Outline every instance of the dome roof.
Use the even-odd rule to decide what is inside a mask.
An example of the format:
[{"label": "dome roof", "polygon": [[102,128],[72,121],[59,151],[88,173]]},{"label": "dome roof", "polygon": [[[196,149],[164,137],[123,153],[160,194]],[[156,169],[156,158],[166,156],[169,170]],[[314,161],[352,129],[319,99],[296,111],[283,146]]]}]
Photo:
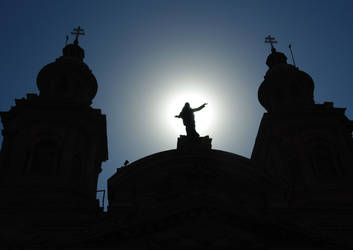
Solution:
[{"label": "dome roof", "polygon": [[75,40],[73,44],[69,44],[63,48],[63,56],[68,57],[76,58],[82,61],[85,56],[84,50],[79,46],[77,40]]},{"label": "dome roof", "polygon": [[98,88],[96,79],[87,65],[83,61],[84,55],[84,51],[78,44],[77,39],[75,42],[66,46],[63,50],[63,55],[54,62],[47,65],[40,71],[37,77],[37,85],[40,92],[40,96],[47,98],[51,100],[56,100],[83,103],[90,103],[95,96]]},{"label": "dome roof", "polygon": [[263,187],[267,182],[266,178],[255,170],[251,161],[248,159],[238,155],[218,150],[212,150],[195,153],[185,153],[175,150],[170,150],[148,156],[137,161],[127,166],[117,169],[117,173],[108,180],[109,211],[117,214],[121,214],[123,210],[138,211],[147,210],[153,207],[154,211],[160,210],[165,212],[165,206],[174,206],[170,204],[178,204],[177,207],[191,206],[191,202],[198,205],[206,203],[212,203],[227,204],[235,207],[240,205],[260,209],[263,198]]},{"label": "dome roof", "polygon": [[288,112],[302,110],[312,106],[314,103],[313,97],[314,83],[311,77],[306,73],[291,65],[286,62],[287,58],[283,53],[279,53],[274,48],[268,57],[266,63],[270,67],[264,78],[266,79],[261,84],[258,90],[258,98],[262,106],[269,112]]},{"label": "dome roof", "polygon": [[267,57],[266,64],[271,68],[276,65],[281,64],[286,64],[287,62],[287,58],[284,53],[278,52],[277,52],[275,48],[272,48],[272,53]]}]

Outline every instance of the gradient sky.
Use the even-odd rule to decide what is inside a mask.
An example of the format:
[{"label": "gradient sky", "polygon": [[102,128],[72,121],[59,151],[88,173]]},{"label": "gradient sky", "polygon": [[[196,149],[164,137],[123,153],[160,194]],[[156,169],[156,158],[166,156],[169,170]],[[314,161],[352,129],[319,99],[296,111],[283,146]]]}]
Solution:
[{"label": "gradient sky", "polygon": [[80,26],[85,29],[86,35],[80,38],[80,46],[85,49],[86,56],[85,61],[96,76],[99,86],[97,95],[93,102],[93,107],[101,109],[107,115],[109,159],[103,166],[98,185],[99,189],[105,188],[106,181],[127,158],[131,162],[153,153],[175,148],[178,135],[185,132],[181,121],[172,117],[180,111],[182,106],[174,110],[176,101],[181,101],[181,96],[198,95],[199,99],[191,100],[192,107],[206,102],[210,104],[196,115],[196,124],[198,128],[198,116],[206,115],[210,121],[208,125],[200,130],[201,135],[209,134],[213,139],[213,148],[219,149],[250,157],[260,120],[264,111],[257,99],[257,90],[267,70],[265,60],[270,51],[268,44],[264,44],[264,37],[271,33],[278,41],[277,50],[284,52],[291,64],[288,43],[292,44],[296,63],[299,68],[311,75],[315,83],[315,102],[333,101],[337,107],[347,107],[347,117],[353,119],[353,48],[353,1],[240,1],[232,0],[196,1],[188,0],[168,1],[164,0],[126,1],[71,1],[32,1],[0,0],[0,25],[1,29],[0,52],[1,57],[0,68],[1,83],[0,88],[0,111],[8,111],[14,104],[14,99],[23,97],[28,93],[38,93],[36,86],[36,77],[40,69],[60,56],[65,43],[65,37],[75,27]]}]

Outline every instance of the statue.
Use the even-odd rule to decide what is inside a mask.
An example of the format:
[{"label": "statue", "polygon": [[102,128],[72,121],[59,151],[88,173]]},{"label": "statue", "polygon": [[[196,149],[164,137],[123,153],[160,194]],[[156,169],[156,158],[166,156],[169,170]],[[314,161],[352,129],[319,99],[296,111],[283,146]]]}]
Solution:
[{"label": "statue", "polygon": [[176,118],[180,118],[183,119],[183,124],[184,124],[186,128],[186,132],[188,137],[199,137],[199,135],[196,131],[195,129],[195,125],[194,112],[198,111],[204,108],[207,104],[208,103],[205,103],[199,107],[194,109],[191,108],[189,103],[187,101],[184,106],[180,114],[175,116]]}]

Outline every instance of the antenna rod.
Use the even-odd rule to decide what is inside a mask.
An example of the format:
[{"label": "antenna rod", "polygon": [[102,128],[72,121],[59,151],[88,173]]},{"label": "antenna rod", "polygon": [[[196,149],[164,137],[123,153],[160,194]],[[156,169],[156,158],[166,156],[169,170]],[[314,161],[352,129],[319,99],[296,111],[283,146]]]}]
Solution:
[{"label": "antenna rod", "polygon": [[293,62],[293,63],[296,68],[296,66],[294,58],[291,47],[291,44],[289,44],[289,48],[291,53],[291,55]]},{"label": "antenna rod", "polygon": [[65,46],[66,46],[69,38],[67,34],[66,37]]}]

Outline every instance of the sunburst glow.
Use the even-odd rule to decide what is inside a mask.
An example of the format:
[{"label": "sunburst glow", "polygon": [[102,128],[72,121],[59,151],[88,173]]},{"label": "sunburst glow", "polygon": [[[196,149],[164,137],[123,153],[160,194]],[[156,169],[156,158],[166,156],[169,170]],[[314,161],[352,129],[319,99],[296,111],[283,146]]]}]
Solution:
[{"label": "sunburst glow", "polygon": [[[159,70],[152,70],[147,73],[143,71],[135,76],[144,75],[143,80],[146,84],[139,84],[134,92],[140,94],[128,97],[128,106],[136,107],[136,111],[132,114],[137,118],[133,124],[130,123],[128,130],[135,132],[132,138],[144,138],[148,134],[152,152],[159,149],[152,148],[162,144],[164,148],[174,148],[177,139],[179,135],[186,135],[186,130],[182,119],[174,117],[179,114],[187,101],[192,108],[197,108],[206,103],[208,104],[201,110],[194,113],[196,129],[200,136],[204,136],[209,135],[213,140],[213,147],[222,148],[230,138],[227,135],[232,132],[232,140],[236,140],[240,136],[237,132],[242,125],[246,120],[242,114],[246,114],[244,105],[241,105],[243,101],[243,89],[241,85],[242,80],[239,76],[236,82],[228,76],[232,75],[224,71],[226,67],[216,64],[208,65],[206,60],[194,60],[192,64],[185,68],[180,59],[175,64],[166,64],[155,67]],[[142,82],[142,79],[137,78],[135,82]],[[237,91],[233,91],[236,87]]]},{"label": "sunburst glow", "polygon": [[204,103],[209,103],[204,109],[195,113],[196,130],[200,132],[198,133],[204,134],[209,132],[208,128],[212,127],[212,124],[214,116],[214,110],[212,106],[212,102],[209,104],[210,96],[203,95],[196,93],[185,93],[178,95],[171,99],[167,109],[166,113],[169,117],[167,119],[170,128],[181,134],[185,134],[185,129],[183,124],[182,119],[175,118],[174,115],[178,115],[186,102],[190,103],[191,108],[196,108],[200,106]]},{"label": "sunburst glow", "polygon": [[217,108],[220,110],[219,106],[221,102],[216,98],[216,94],[208,91],[208,88],[202,88],[199,82],[183,82],[173,86],[179,86],[172,89],[163,100],[165,104],[165,109],[160,120],[165,122],[166,128],[168,128],[169,133],[173,131],[177,134],[185,135],[186,133],[182,119],[173,117],[179,114],[187,101],[192,108],[197,108],[206,102],[208,104],[201,110],[194,113],[195,117],[196,130],[201,136],[208,135],[217,127],[217,122],[220,112],[216,113]]}]

